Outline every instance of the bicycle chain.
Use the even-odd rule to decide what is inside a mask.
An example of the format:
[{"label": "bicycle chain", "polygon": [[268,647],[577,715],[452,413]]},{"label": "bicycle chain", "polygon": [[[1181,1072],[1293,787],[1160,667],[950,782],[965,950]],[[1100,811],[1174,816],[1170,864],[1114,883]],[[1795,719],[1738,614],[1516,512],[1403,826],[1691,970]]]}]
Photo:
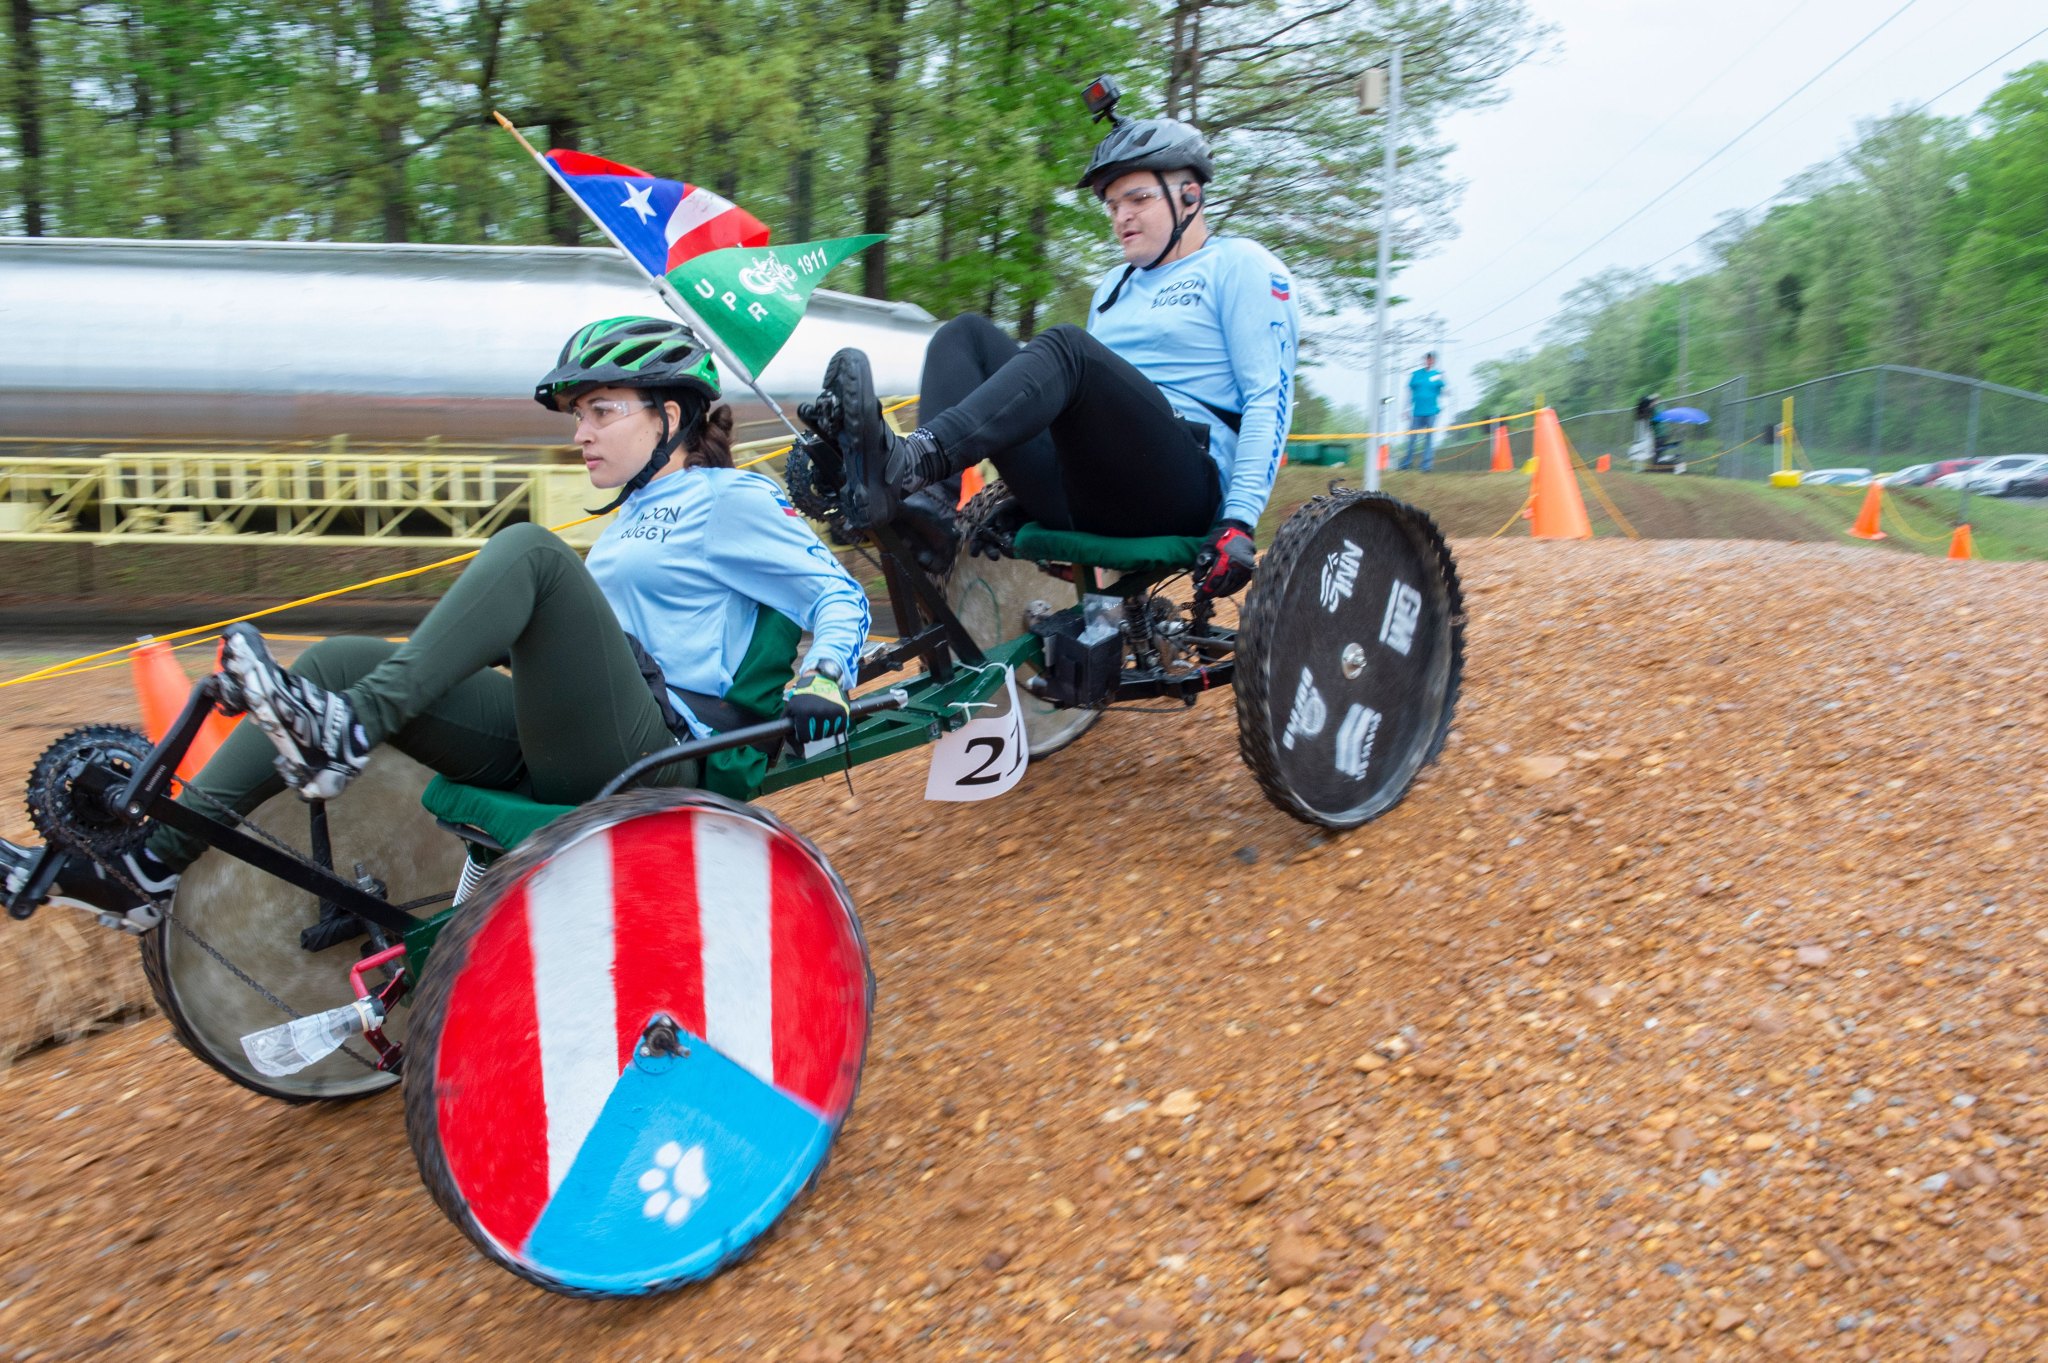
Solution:
[{"label": "bicycle chain", "polygon": [[[155,905],[162,920],[171,924],[237,979],[293,1021],[305,1017],[227,957],[173,912],[170,897],[158,898],[145,891],[119,864],[110,865],[95,854],[88,853],[103,872],[139,897],[141,901]],[[379,1068],[377,1063],[356,1052],[344,1042],[338,1049],[363,1066],[374,1071]]]},{"label": "bicycle chain", "polygon": [[[206,811],[220,817],[222,821],[239,830],[251,833],[307,868],[332,873],[333,867],[317,867],[296,847],[224,804],[187,784],[184,789],[186,795],[194,804],[206,806]],[[448,891],[393,905],[395,909],[408,914],[417,909],[453,898],[454,891]]]}]

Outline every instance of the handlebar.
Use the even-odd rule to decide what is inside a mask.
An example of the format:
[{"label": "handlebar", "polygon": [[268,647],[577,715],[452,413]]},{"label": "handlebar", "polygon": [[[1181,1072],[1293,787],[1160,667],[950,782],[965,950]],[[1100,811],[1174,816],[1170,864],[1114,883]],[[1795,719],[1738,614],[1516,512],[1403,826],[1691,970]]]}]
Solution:
[{"label": "handlebar", "polygon": [[[768,740],[783,739],[796,741],[792,723],[788,718],[778,718],[681,743],[637,759],[604,786],[594,798],[603,799],[615,794],[651,770],[673,763]],[[855,722],[882,711],[901,708],[908,704],[909,694],[901,688],[890,688],[853,699],[849,708],[849,727]]]}]

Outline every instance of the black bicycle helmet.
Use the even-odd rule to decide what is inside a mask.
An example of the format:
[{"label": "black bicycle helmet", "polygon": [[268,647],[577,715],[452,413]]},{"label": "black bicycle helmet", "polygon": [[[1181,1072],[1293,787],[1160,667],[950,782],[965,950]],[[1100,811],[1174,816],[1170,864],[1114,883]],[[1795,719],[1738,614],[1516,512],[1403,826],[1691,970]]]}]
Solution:
[{"label": "black bicycle helmet", "polygon": [[716,365],[707,347],[689,327],[679,321],[645,317],[618,317],[586,324],[567,340],[554,367],[534,388],[535,401],[553,411],[563,411],[562,396],[576,389],[593,386],[693,392],[708,405],[722,396]]},{"label": "black bicycle helmet", "polygon": [[1087,168],[1075,187],[1094,190],[1100,198],[1106,185],[1119,176],[1134,171],[1168,172],[1185,169],[1200,183],[1207,184],[1214,178],[1214,163],[1208,146],[1196,128],[1177,120],[1162,119],[1117,119],[1109,133],[1096,145]]}]

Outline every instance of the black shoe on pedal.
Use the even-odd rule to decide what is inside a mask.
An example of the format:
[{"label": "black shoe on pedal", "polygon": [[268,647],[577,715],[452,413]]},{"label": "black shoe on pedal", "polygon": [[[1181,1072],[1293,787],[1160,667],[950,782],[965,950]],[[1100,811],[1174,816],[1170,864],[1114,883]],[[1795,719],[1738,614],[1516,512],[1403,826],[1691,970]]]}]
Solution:
[{"label": "black shoe on pedal", "polygon": [[[63,864],[49,890],[48,903],[120,915],[168,899],[175,891],[181,876],[145,849],[109,857],[110,866],[102,866],[81,852],[67,852]],[[0,878],[8,899],[20,888],[40,849],[0,839]]]},{"label": "black shoe on pedal", "polygon": [[309,680],[286,671],[271,658],[260,633],[251,624],[230,625],[225,632],[220,661],[230,694],[226,699],[248,712],[250,718],[272,741],[278,752],[276,764],[286,783],[307,799],[334,799],[367,764],[370,745],[345,696],[327,691]]},{"label": "black shoe on pedal", "polygon": [[898,435],[883,416],[866,354],[850,347],[837,352],[828,365],[820,398],[798,411],[839,454],[844,464],[845,486],[842,502],[848,527],[861,531],[893,520],[900,514],[903,498],[943,478],[949,470],[934,440],[921,430],[908,437]]}]

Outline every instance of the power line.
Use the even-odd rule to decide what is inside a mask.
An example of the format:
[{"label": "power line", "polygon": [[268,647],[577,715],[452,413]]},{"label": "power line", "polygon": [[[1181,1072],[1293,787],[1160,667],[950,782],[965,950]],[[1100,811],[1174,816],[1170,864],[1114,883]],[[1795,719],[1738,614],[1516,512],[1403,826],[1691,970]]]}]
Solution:
[{"label": "power line", "polygon": [[1835,68],[1919,1],[1906,0],[1903,4],[1839,55],[1680,178],[1593,241],[1500,303],[1471,319],[1468,325],[1475,325],[1516,301],[1606,241],[1668,197]]},{"label": "power line", "polygon": [[1511,254],[1632,157],[1667,127],[1672,121],[1729,73],[1751,56],[1793,17],[1804,9],[1812,0],[1801,0],[1746,50],[1696,90],[1635,144],[1508,246],[1445,291],[1443,296],[1454,294],[1483,277],[1496,264]]},{"label": "power line", "polygon": [[[2028,45],[2048,34],[2047,25],[1990,59],[1900,116],[1907,117],[1924,112],[1938,101]],[[1560,308],[1530,321],[1476,342],[1458,342],[1469,349],[1485,346],[1541,325],[1563,314],[1564,309]],[[1720,227],[1718,223],[1640,268],[1645,271],[1651,270],[1703,241]],[[1744,218],[1780,198],[1786,191],[1781,187],[1743,210],[1740,215]]]}]

